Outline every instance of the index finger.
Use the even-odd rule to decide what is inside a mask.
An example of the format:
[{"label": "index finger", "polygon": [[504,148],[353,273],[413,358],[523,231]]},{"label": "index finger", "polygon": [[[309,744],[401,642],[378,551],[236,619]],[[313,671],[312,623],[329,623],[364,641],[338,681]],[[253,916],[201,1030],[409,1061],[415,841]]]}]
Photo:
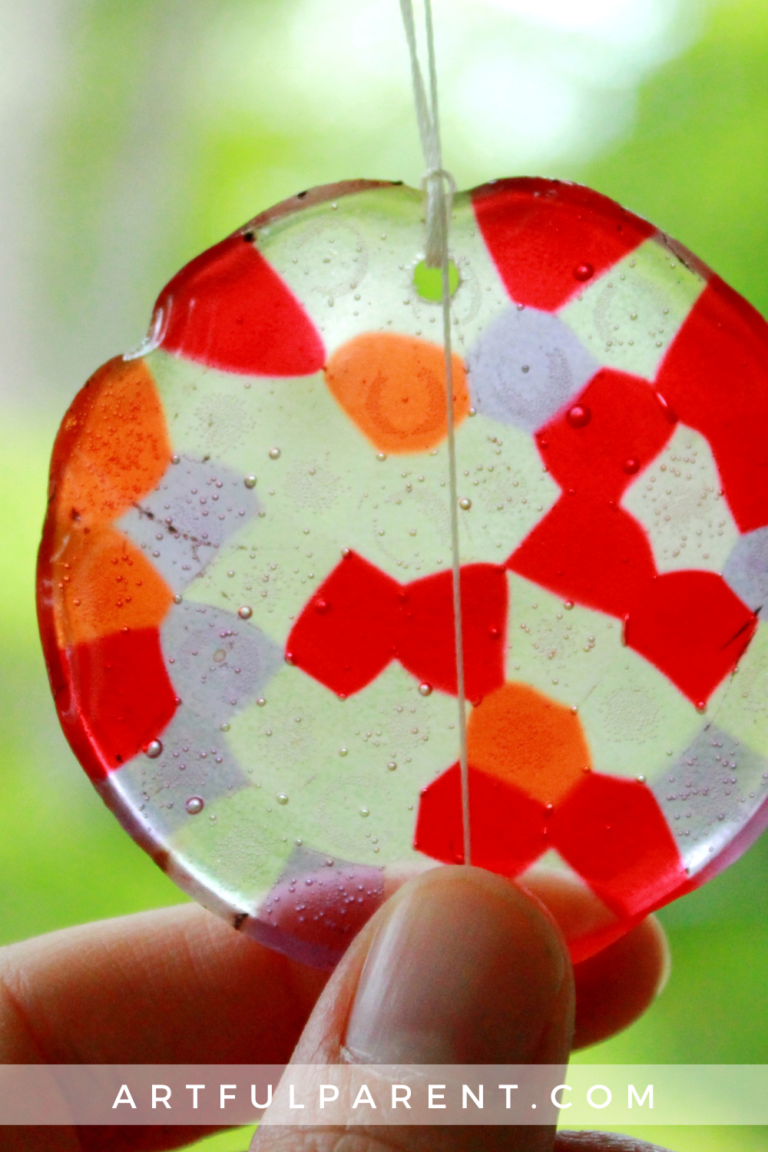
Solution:
[{"label": "index finger", "polygon": [[[233,1063],[287,1063],[328,974],[300,965],[237,934],[231,926],[198,906],[189,904],[63,930],[0,950],[0,1060],[4,1063]],[[151,1152],[183,1146],[209,1132],[207,1128],[160,1127],[2,1128],[2,1147],[33,1152],[96,1152]]]},{"label": "index finger", "polygon": [[192,903],[69,929],[0,949],[0,1010],[3,1063],[196,1063],[284,1063],[289,1057],[328,974],[290,960],[236,933],[228,924]]}]

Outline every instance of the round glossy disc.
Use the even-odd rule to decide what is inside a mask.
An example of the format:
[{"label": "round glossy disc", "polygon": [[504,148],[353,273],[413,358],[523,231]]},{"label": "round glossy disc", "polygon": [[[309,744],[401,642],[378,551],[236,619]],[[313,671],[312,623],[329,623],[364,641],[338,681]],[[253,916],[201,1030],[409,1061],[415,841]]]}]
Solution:
[{"label": "round glossy disc", "polygon": [[[184,889],[264,942],[312,963],[331,965],[403,871],[463,860],[440,281],[423,263],[424,199],[408,187],[358,181],[316,190],[287,201],[191,262],[161,292],[145,346],[102,367],[73,401],[56,443],[39,575],[40,618],[61,724],[87,772],[123,824]],[[574,957],[584,957],[653,908],[702,883],[742,851],[766,823],[768,785],[768,633],[759,616],[768,591],[768,327],[752,308],[690,254],[644,221],[588,189],[542,179],[495,182],[455,198],[451,236],[454,404],[458,466],[472,862],[514,878],[543,863],[566,870],[601,901],[591,931],[570,941]]]}]

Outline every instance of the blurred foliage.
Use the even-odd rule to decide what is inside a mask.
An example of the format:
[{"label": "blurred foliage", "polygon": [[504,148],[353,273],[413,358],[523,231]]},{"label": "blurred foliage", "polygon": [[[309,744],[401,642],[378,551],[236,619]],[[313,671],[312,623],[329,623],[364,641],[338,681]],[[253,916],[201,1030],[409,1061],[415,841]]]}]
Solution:
[{"label": "blurred foliage", "polygon": [[713,14],[705,35],[686,55],[663,68],[641,92],[635,130],[623,144],[578,176],[648,217],[674,237],[685,243],[766,315],[768,311],[768,213],[765,208],[768,177],[768,7],[759,0],[742,0],[720,6]]},{"label": "blurred foliage", "polygon": [[[0,424],[0,526],[5,547],[0,557],[0,680],[5,704],[0,721],[0,870],[0,943],[83,921],[176,902],[181,896],[103,809],[61,738],[50,701],[36,635],[33,601],[34,555],[45,502],[45,477],[50,441],[67,399],[97,361],[140,338],[154,290],[184,261],[261,208],[306,185],[351,175],[380,175],[379,140],[339,139],[316,132],[310,109],[291,126],[209,102],[201,78],[213,18],[235,22],[243,0],[232,0],[218,16],[213,0],[194,3],[185,22],[178,5],[147,0],[94,0],[71,7],[64,45],[63,82],[46,133],[44,170],[34,207],[40,218],[57,221],[41,237],[35,283],[51,339],[37,333],[37,370],[50,381],[43,403]],[[763,0],[716,4],[699,39],[681,56],[662,66],[641,89],[631,134],[587,166],[556,165],[556,175],[584,180],[650,218],[700,255],[764,312],[768,312],[768,8]],[[585,1062],[768,1062],[768,838],[713,883],[661,913],[672,942],[673,970],[667,989],[644,1019],[619,1037],[582,1055]],[[716,1152],[763,1147],[760,1130],[648,1130],[644,1134],[681,1152]],[[263,0],[254,7],[253,31],[267,45],[284,12],[278,0]],[[390,133],[407,133],[406,168],[414,156],[407,91],[387,122]],[[240,1131],[205,1141],[209,1150],[245,1148],[248,1137]]]}]

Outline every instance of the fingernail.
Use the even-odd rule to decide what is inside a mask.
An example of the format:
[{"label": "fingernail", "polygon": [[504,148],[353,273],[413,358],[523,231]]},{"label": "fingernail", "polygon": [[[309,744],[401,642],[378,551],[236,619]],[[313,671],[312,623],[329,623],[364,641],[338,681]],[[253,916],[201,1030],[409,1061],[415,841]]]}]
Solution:
[{"label": "fingernail", "polygon": [[466,868],[443,868],[430,871],[404,887],[393,900],[393,907],[373,941],[362,971],[347,1027],[345,1045],[351,1059],[371,1063],[499,1063],[556,1062],[567,1057],[572,996],[570,964],[554,927],[532,900],[510,884],[484,871]]}]

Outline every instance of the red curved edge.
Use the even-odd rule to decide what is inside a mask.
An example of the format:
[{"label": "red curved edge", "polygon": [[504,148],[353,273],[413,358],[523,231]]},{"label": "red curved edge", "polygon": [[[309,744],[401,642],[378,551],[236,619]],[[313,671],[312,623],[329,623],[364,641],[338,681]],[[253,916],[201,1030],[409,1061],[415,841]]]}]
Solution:
[{"label": "red curved edge", "polygon": [[602,274],[657,231],[653,225],[601,194],[578,184],[540,178],[519,177],[498,180],[473,189],[471,196],[477,222],[492,258],[511,298],[518,303],[552,312],[560,308],[592,279]]},{"label": "red curved edge", "polygon": [[289,377],[315,374],[325,363],[325,351],[320,335],[297,298],[256,248],[251,233],[237,233],[199,255],[178,272],[160,293],[153,314],[153,330],[159,331],[159,343],[166,351],[209,367],[238,374]]},{"label": "red curved edge", "polygon": [[160,646],[159,629],[152,628],[112,634],[87,643],[62,649],[58,644],[54,622],[51,547],[55,530],[54,518],[49,516],[45,524],[38,556],[36,596],[38,620],[44,656],[56,709],[64,733],[74,753],[93,782],[97,784],[143,749],[149,741],[161,735],[173,716],[179,703],[168,675]]},{"label": "red curved edge", "polygon": [[55,706],[63,732],[72,750],[91,780],[96,783],[107,777],[107,772],[80,720],[79,715],[72,699],[65,655],[57,643],[53,611],[52,545],[56,526],[53,516],[49,515],[46,519],[37,558],[36,605],[39,629],[44,658]]}]

